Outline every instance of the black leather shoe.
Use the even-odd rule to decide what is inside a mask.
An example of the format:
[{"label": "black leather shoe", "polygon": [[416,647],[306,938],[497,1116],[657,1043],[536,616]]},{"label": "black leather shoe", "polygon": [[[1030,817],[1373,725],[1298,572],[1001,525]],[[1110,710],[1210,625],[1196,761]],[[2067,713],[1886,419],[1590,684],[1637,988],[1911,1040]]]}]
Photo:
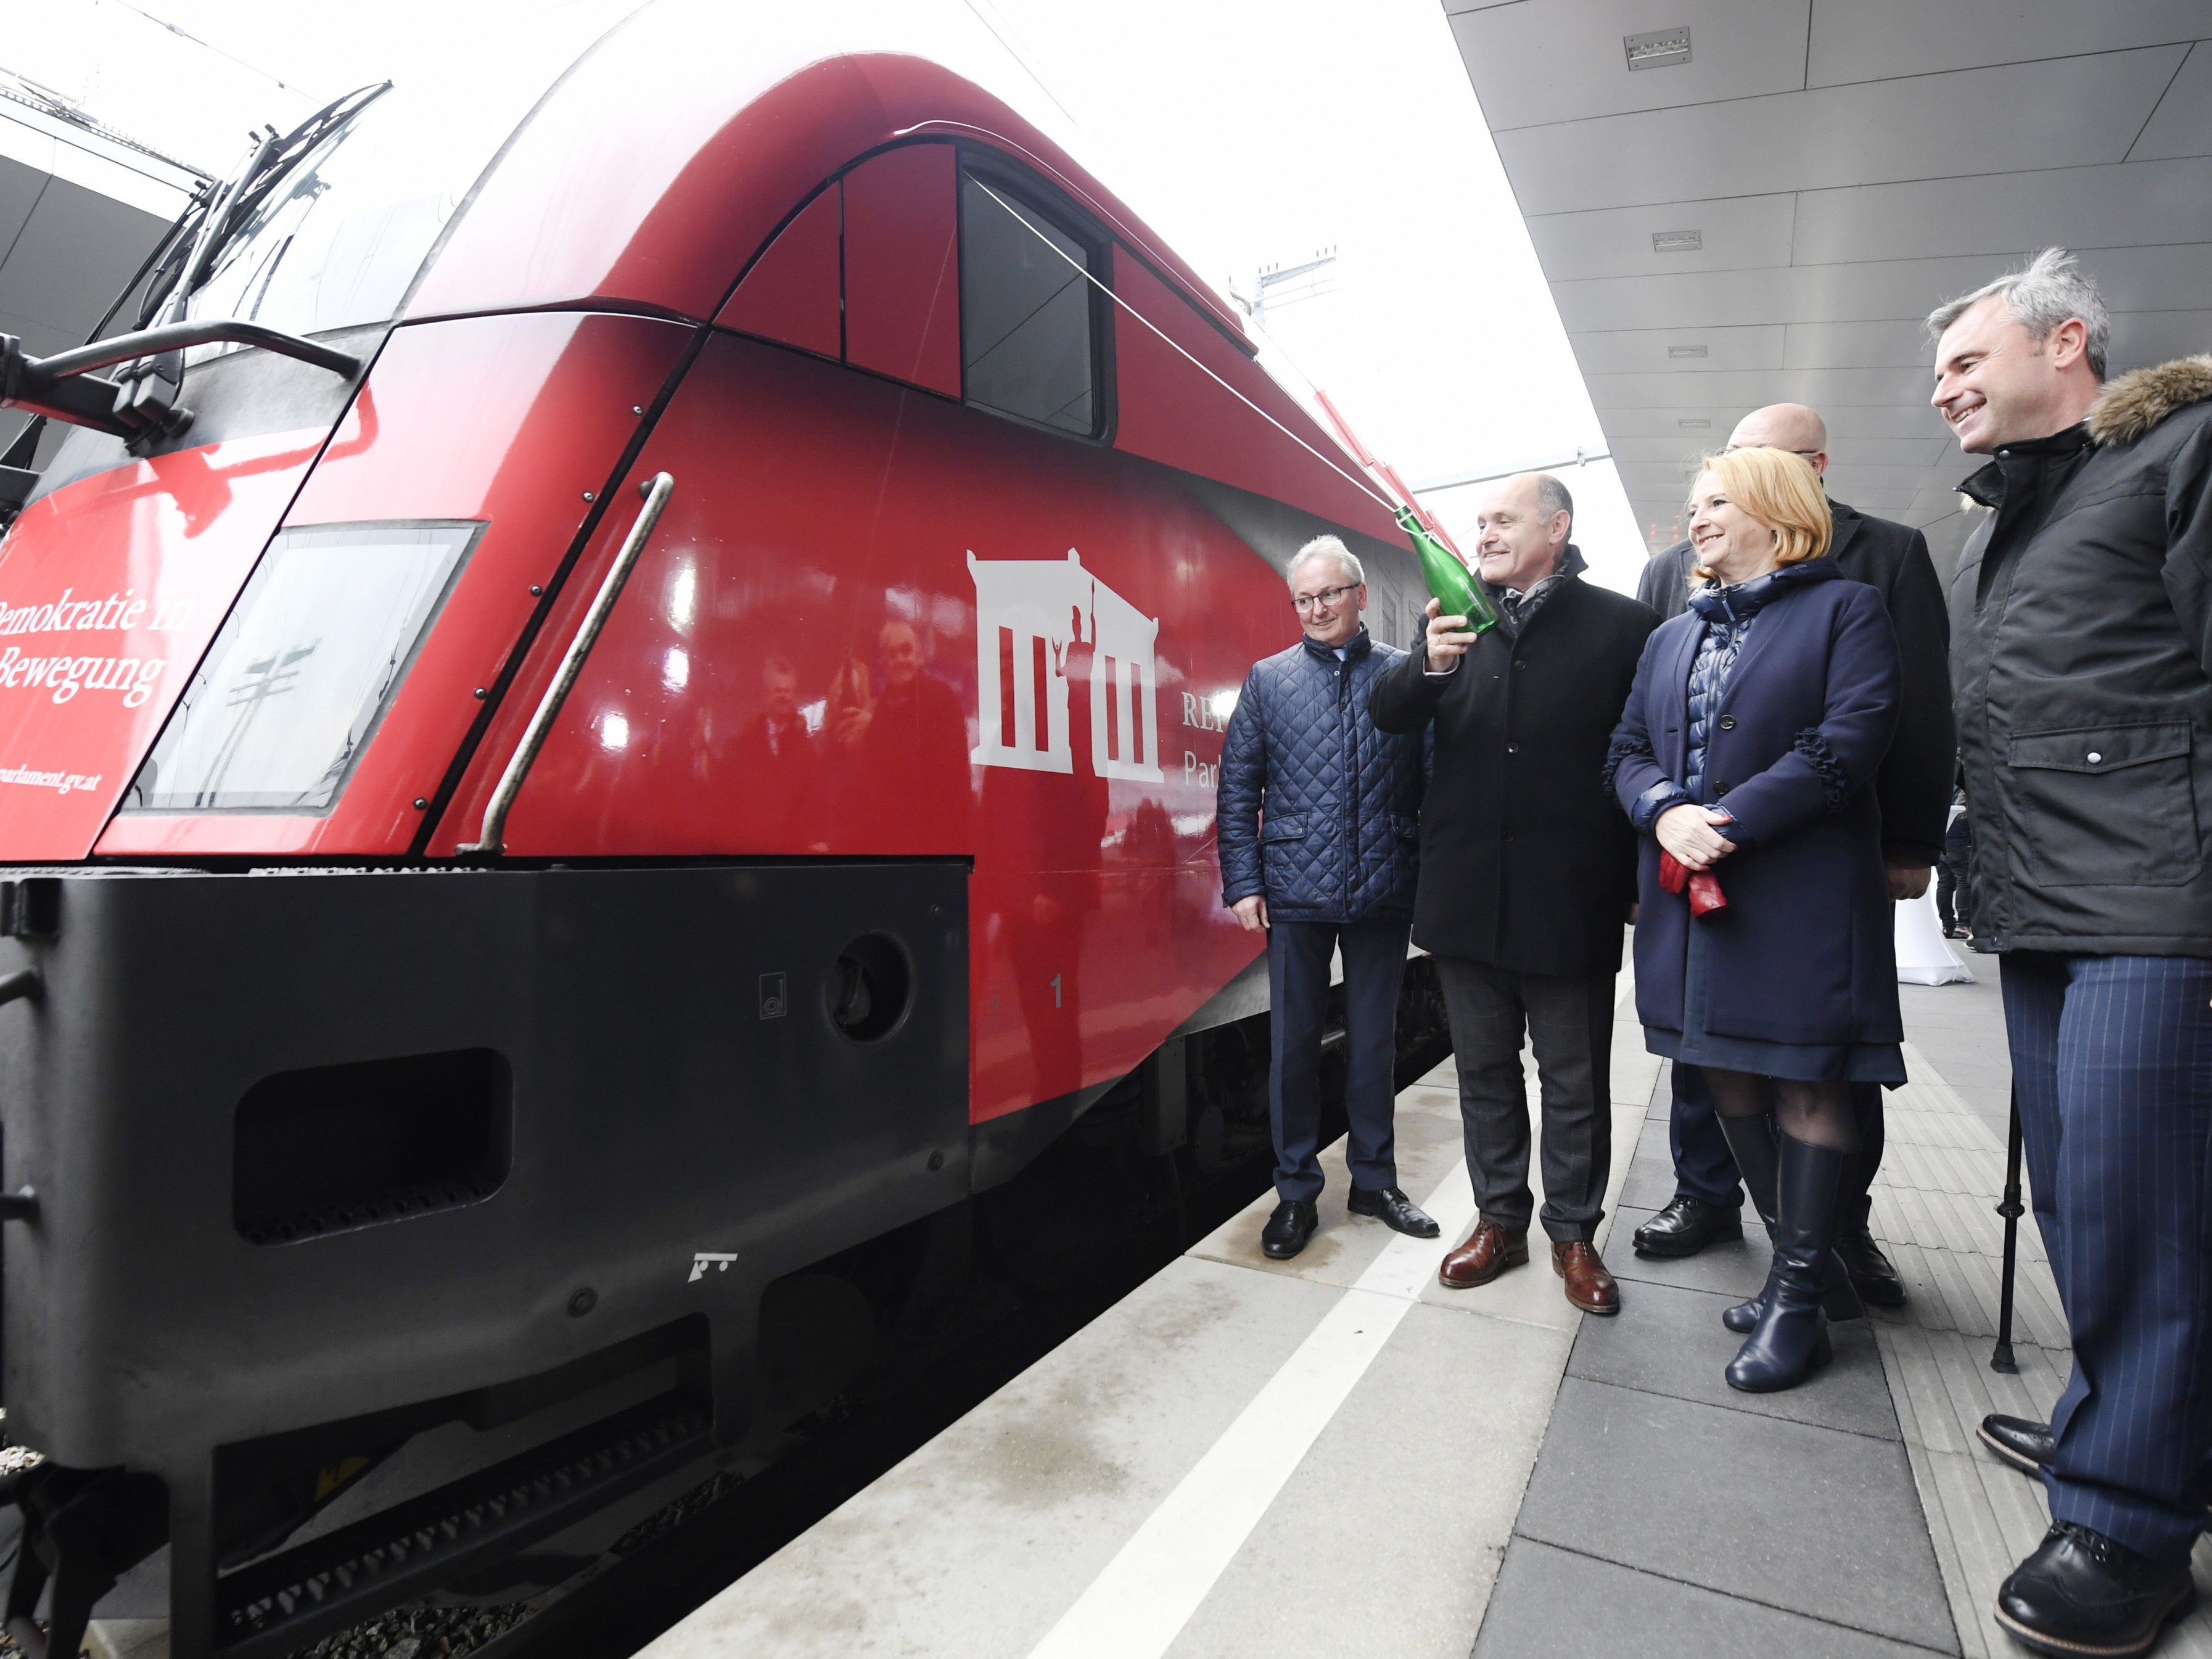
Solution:
[{"label": "black leather shoe", "polygon": [[1978,1427],[1978,1437],[1988,1449],[2025,1474],[2036,1475],[2052,1462],[2055,1455],[2055,1442],[2051,1424],[1993,1413],[1984,1416]]},{"label": "black leather shoe", "polygon": [[1403,1192],[1394,1186],[1370,1192],[1353,1187],[1347,1199],[1347,1210],[1352,1214],[1381,1219],[1393,1231],[1418,1238],[1434,1238],[1439,1236],[1439,1224],[1408,1200]]},{"label": "black leather shoe", "polygon": [[2196,1601],[2189,1564],[2159,1564],[2086,1527],[2062,1521],[2053,1525],[2037,1550],[2018,1566],[1999,1589],[1996,1618],[2017,1640],[2033,1651],[2069,1659],[2123,1659],[2148,1652],[2166,1624],[2189,1613]]},{"label": "black leather shoe", "polygon": [[1271,1259],[1287,1260],[1300,1253],[1318,1228],[1316,1206],[1311,1202],[1285,1200],[1279,1202],[1261,1232],[1261,1248],[1264,1255]]},{"label": "black leather shoe", "polygon": [[1848,1209],[1834,1247],[1849,1275],[1850,1285],[1865,1304],[1888,1308],[1905,1306],[1909,1297],[1902,1277],[1883,1253],[1869,1232],[1870,1200],[1863,1198]]},{"label": "black leather shoe", "polygon": [[1715,1241],[1742,1238],[1740,1207],[1720,1207],[1692,1196],[1680,1194],[1634,1233],[1632,1242],[1635,1253],[1641,1257],[1674,1259],[1692,1256]]}]

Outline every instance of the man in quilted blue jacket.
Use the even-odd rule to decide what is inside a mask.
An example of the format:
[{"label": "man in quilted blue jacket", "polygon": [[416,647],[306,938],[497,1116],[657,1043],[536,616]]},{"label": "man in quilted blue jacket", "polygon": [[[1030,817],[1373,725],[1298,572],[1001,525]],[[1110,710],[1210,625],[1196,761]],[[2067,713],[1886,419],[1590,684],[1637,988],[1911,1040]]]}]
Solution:
[{"label": "man in quilted blue jacket", "polygon": [[1253,665],[1228,726],[1218,776],[1217,819],[1224,902],[1248,930],[1266,933],[1273,1019],[1269,1103],[1279,1201],[1261,1234],[1263,1252],[1278,1260],[1297,1255],[1318,1226],[1321,1046],[1334,954],[1343,957],[1352,1211],[1418,1237],[1436,1237],[1438,1227],[1398,1188],[1394,1158],[1395,1006],[1406,962],[1418,866],[1418,814],[1425,781],[1424,738],[1378,732],[1367,710],[1373,682],[1405,653],[1372,640],[1360,620],[1369,600],[1360,562],[1337,537],[1322,536],[1300,549],[1288,572],[1292,602],[1305,635],[1300,643]]}]

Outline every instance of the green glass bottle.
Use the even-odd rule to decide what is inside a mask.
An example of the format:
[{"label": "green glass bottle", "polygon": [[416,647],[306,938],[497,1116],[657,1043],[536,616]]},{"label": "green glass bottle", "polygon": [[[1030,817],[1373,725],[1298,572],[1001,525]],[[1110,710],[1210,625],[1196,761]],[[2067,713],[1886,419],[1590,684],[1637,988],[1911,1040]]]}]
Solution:
[{"label": "green glass bottle", "polygon": [[1458,557],[1436,540],[1415,518],[1410,507],[1401,507],[1396,514],[1398,523],[1410,537],[1421,563],[1427,587],[1442,605],[1441,616],[1466,616],[1470,629],[1479,635],[1498,623],[1498,614],[1479,581]]}]

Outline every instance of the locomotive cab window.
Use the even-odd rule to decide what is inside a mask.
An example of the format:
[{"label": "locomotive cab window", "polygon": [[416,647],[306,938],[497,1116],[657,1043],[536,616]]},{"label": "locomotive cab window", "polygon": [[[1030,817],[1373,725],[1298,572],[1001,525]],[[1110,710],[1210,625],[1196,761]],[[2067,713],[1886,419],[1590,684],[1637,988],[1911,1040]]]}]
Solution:
[{"label": "locomotive cab window", "polygon": [[966,402],[1051,428],[1089,437],[1101,431],[1098,298],[1086,274],[1098,274],[1100,255],[1065,223],[996,176],[962,173],[960,243],[963,386]]}]

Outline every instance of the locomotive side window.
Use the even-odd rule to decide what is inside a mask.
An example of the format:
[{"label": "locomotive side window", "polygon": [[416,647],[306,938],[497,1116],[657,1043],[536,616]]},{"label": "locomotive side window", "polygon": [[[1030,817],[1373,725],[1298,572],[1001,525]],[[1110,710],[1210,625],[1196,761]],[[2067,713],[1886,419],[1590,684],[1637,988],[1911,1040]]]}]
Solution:
[{"label": "locomotive side window", "polygon": [[474,523],[391,523],[289,529],[278,532],[203,660],[125,800],[125,809],[163,811],[245,811],[319,813],[331,809],[402,681],[483,526]]},{"label": "locomotive side window", "polygon": [[1095,291],[1085,273],[1096,274],[1097,255],[1078,236],[1000,178],[963,173],[961,183],[961,286],[964,396],[968,402],[1060,431],[1094,436],[1100,429]]}]

